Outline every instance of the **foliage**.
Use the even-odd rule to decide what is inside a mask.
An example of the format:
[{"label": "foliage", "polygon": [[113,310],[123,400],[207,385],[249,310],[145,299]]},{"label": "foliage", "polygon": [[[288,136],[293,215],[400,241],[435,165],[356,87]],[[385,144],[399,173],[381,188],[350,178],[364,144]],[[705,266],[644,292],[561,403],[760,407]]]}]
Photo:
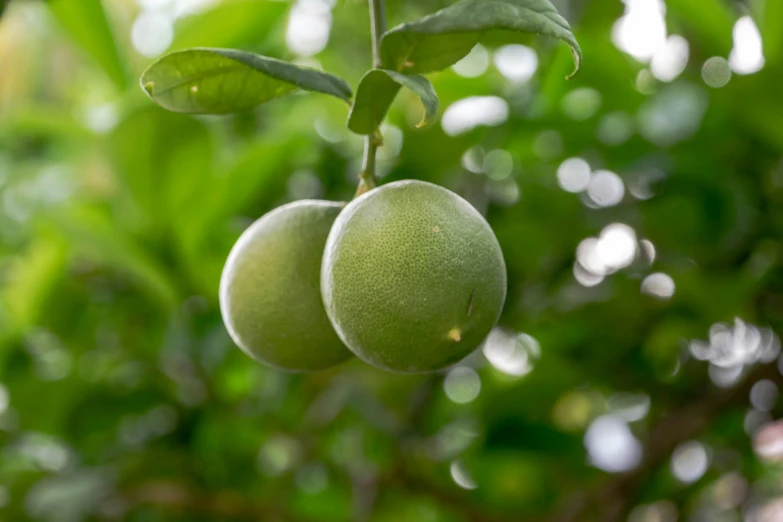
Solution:
[{"label": "foliage", "polygon": [[[134,82],[152,61],[135,52],[130,35],[139,7],[130,0],[96,2],[13,0],[0,19],[0,413],[0,520],[102,520],[468,521],[537,520],[636,521],[677,508],[681,520],[736,518],[780,496],[779,469],[754,453],[750,433],[782,412],[753,386],[762,378],[780,385],[773,332],[783,329],[783,121],[780,1],[756,0],[737,7],[723,0],[667,0],[666,27],[690,43],[688,67],[672,81],[663,81],[613,43],[612,31],[625,6],[609,0],[555,1],[585,51],[585,66],[571,81],[562,79],[573,69],[568,47],[550,39],[502,30],[476,31],[480,46],[455,68],[448,68],[470,50],[438,56],[437,65],[399,70],[401,45],[422,34],[383,40],[384,67],[399,74],[425,74],[440,98],[441,120],[420,130],[421,93],[400,88],[397,104],[368,110],[363,132],[389,110],[377,167],[384,182],[412,178],[434,182],[460,193],[485,214],[500,240],[508,267],[509,293],[503,316],[487,347],[450,372],[426,376],[387,374],[355,361],[314,375],[288,375],[255,364],[232,345],[220,319],[216,296],[221,268],[232,245],[249,223],[276,206],[302,197],[349,200],[354,194],[363,140],[346,129],[347,104],[331,96],[287,96],[249,112],[218,118],[170,113],[152,105]],[[283,45],[300,5],[262,0],[226,0],[176,19],[172,48],[226,47],[327,71],[358,87],[370,65],[366,2],[340,0],[326,13],[332,25],[329,46],[312,57],[299,57]],[[764,68],[752,74],[734,74],[722,88],[704,62],[731,54],[735,21],[747,14],[755,20],[763,41]],[[628,472],[614,473],[589,448],[600,428],[638,443],[643,457]],[[628,238],[628,230],[630,226],[636,256],[590,271],[577,264],[600,240]],[[390,0],[389,26],[403,28],[455,3],[441,0]],[[592,189],[577,195],[559,187],[558,169],[571,157],[585,158],[594,172]],[[504,69],[503,52],[520,57],[518,43],[536,51],[538,68],[529,80]],[[685,483],[672,470],[681,455],[709,459],[704,473]],[[622,180],[622,200],[598,189],[616,186]],[[666,278],[671,277],[675,294],[666,299]]]}]

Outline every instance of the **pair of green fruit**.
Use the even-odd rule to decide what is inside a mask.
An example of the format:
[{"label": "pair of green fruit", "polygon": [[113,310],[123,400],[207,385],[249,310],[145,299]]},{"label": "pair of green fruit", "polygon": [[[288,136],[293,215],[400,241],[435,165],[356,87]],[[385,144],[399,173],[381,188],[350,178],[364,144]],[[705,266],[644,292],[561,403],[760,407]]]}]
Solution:
[{"label": "pair of green fruit", "polygon": [[494,233],[479,212],[458,195],[442,187],[419,181],[400,181],[374,189],[347,204],[310,200],[287,204],[261,217],[242,235],[230,253],[220,283],[221,312],[231,337],[244,352],[262,362],[287,371],[312,371],[324,369],[355,356],[382,369],[400,372],[424,372],[442,369],[456,363],[477,348],[497,322],[506,296],[506,270],[502,253]]}]

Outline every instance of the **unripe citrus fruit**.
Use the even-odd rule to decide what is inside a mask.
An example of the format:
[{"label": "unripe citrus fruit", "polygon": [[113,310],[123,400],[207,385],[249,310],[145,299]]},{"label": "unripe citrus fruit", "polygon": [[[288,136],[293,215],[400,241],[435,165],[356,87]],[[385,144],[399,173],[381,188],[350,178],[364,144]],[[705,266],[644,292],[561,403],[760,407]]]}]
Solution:
[{"label": "unripe citrus fruit", "polygon": [[419,181],[400,181],[372,190],[351,202],[338,217],[329,236],[324,253],[321,282],[324,301],[328,315],[343,341],[358,357],[381,368],[402,372],[431,371],[447,367],[465,357],[479,345],[497,322],[506,294],[506,270],[502,253],[494,233],[478,211],[455,193],[435,185]]},{"label": "unripe citrus fruit", "polygon": [[222,274],[220,286],[220,304],[224,322],[235,343],[246,353],[257,360],[278,368],[291,371],[314,371],[329,367],[345,360],[351,355],[334,331],[325,312],[320,293],[320,268],[324,247],[330,228],[344,205],[331,202],[307,200],[284,205],[263,216],[244,232],[231,251]]}]

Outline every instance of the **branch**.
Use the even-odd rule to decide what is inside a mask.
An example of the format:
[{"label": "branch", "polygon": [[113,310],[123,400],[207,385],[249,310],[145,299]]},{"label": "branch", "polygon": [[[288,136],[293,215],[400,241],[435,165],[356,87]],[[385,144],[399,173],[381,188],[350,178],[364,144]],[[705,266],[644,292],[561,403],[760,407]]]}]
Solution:
[{"label": "branch", "polygon": [[[700,397],[667,414],[649,431],[643,445],[644,457],[642,463],[632,471],[614,476],[596,488],[576,491],[567,496],[559,511],[548,516],[528,517],[498,515],[489,513],[471,501],[470,497],[457,487],[439,486],[416,472],[400,448],[396,457],[397,466],[390,475],[381,478],[382,483],[401,487],[412,492],[424,492],[444,505],[453,507],[473,522],[523,522],[527,520],[539,522],[585,522],[589,520],[604,522],[624,522],[647,478],[668,461],[672,453],[680,443],[699,436],[711,426],[715,418],[725,410],[747,402],[751,388],[758,380],[769,379],[783,387],[783,378],[774,363],[754,368],[737,387],[726,389],[711,389]],[[432,383],[425,383],[417,405],[413,409],[411,424],[415,428],[428,409]]]},{"label": "branch", "polygon": [[783,385],[783,377],[775,364],[767,364],[754,368],[737,387],[714,390],[670,413],[651,429],[643,446],[644,456],[642,463],[632,471],[617,476],[609,482],[591,492],[577,492],[569,498],[561,512],[553,518],[553,522],[569,522],[584,521],[585,512],[601,514],[598,520],[605,522],[624,522],[646,478],[667,461],[678,445],[690,439],[698,437],[710,427],[715,417],[725,410],[747,401],[751,389],[758,380],[770,379],[779,386]]},{"label": "branch", "polygon": [[238,519],[253,521],[262,520],[266,522],[298,522],[294,519],[271,506],[249,500],[242,495],[231,491],[213,492],[197,491],[177,482],[161,480],[148,482],[133,487],[124,491],[121,497],[124,504],[130,509],[146,505],[150,505],[169,510],[190,514],[206,515],[215,520]]}]

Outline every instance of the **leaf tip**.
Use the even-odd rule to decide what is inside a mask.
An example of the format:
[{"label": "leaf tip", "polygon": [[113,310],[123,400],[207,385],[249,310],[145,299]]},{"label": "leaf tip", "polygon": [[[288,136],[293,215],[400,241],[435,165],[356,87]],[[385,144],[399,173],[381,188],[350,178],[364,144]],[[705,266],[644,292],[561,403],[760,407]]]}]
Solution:
[{"label": "leaf tip", "polygon": [[577,48],[571,47],[571,51],[574,63],[574,68],[572,72],[565,77],[566,80],[569,80],[575,77],[579,71],[581,67],[582,58],[581,57],[581,52]]},{"label": "leaf tip", "polygon": [[152,97],[153,95],[154,83],[153,81],[149,81],[147,82],[142,84],[142,88],[148,96]]},{"label": "leaf tip", "polygon": [[422,129],[432,124],[432,120],[430,119],[425,115],[422,119],[415,127],[417,129]]}]

